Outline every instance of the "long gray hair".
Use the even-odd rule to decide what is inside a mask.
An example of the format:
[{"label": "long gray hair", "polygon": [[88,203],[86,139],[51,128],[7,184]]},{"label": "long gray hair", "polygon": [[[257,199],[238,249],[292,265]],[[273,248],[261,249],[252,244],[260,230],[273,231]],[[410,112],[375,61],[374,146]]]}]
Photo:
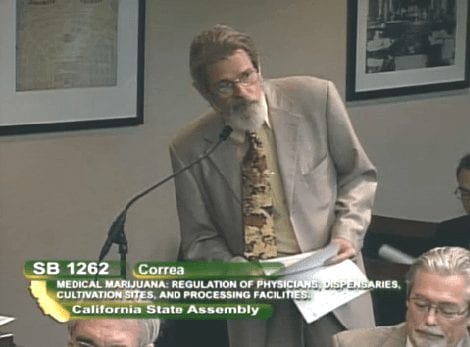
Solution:
[{"label": "long gray hair", "polygon": [[411,266],[406,276],[407,290],[408,297],[414,284],[414,283],[417,272],[421,270],[445,276],[454,275],[464,275],[466,278],[467,286],[466,295],[468,304],[470,304],[470,251],[464,248],[458,247],[437,247],[428,251],[419,257]]}]

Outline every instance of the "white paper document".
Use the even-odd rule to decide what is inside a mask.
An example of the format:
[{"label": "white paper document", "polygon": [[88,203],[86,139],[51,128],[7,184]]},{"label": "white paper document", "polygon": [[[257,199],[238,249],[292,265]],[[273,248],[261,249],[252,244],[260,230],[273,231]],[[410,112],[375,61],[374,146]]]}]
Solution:
[{"label": "white paper document", "polygon": [[277,273],[282,275],[281,280],[292,280],[302,284],[308,281],[313,281],[318,284],[318,288],[314,289],[306,289],[309,293],[309,299],[305,300],[294,300],[294,302],[307,323],[312,323],[333,310],[367,292],[368,290],[360,289],[360,284],[368,281],[368,279],[355,263],[350,260],[346,260],[335,265],[323,266],[324,261],[336,254],[337,250],[333,244],[319,251],[301,254],[290,257],[272,259],[271,261],[279,262],[284,264],[285,268]]},{"label": "white paper document", "polygon": [[10,323],[10,322],[15,320],[15,318],[14,317],[2,316],[0,314],[0,326],[6,325],[6,324]]},{"label": "white paper document", "polygon": [[347,288],[350,284],[352,288],[356,284],[362,281],[367,281],[366,277],[357,266],[357,265],[350,260],[346,260],[341,263],[329,266],[324,266],[293,275],[289,275],[284,278],[289,279],[293,279],[301,281],[310,280],[316,280],[322,288],[310,290],[310,299],[306,300],[294,300],[297,307],[308,324],[320,318],[340,306],[367,292],[367,290],[362,290],[351,288]]}]

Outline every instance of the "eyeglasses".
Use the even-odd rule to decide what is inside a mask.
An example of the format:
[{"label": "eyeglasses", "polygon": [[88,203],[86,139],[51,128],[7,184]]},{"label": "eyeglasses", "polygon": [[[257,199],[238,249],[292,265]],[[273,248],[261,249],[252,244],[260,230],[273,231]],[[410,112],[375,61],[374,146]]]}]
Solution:
[{"label": "eyeglasses", "polygon": [[435,315],[444,319],[450,320],[455,319],[468,313],[468,307],[464,309],[460,308],[457,304],[443,303],[432,303],[424,299],[418,298],[410,298],[409,300],[413,305],[416,310],[421,313],[429,313],[434,308]]},{"label": "eyeglasses", "polygon": [[455,191],[454,192],[455,197],[460,200],[466,200],[464,201],[470,200],[470,190],[467,189],[462,187],[457,187]]},{"label": "eyeglasses", "polygon": [[235,86],[237,83],[245,87],[254,84],[258,79],[258,74],[256,70],[249,70],[242,73],[237,79],[233,80],[222,80],[215,84],[215,91],[219,96],[226,97],[233,95]]}]

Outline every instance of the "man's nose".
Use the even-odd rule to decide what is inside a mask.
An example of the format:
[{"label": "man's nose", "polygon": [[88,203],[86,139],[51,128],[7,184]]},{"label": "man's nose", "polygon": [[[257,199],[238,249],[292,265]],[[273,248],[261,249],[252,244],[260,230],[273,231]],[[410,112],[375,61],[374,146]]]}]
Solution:
[{"label": "man's nose", "polygon": [[436,317],[437,311],[436,313],[436,308],[432,307],[430,307],[426,314],[426,325],[430,326],[434,326],[437,325]]},{"label": "man's nose", "polygon": [[240,83],[234,83],[233,90],[233,95],[236,97],[242,97],[244,98],[249,95],[249,94],[248,90],[249,86],[244,86]]}]

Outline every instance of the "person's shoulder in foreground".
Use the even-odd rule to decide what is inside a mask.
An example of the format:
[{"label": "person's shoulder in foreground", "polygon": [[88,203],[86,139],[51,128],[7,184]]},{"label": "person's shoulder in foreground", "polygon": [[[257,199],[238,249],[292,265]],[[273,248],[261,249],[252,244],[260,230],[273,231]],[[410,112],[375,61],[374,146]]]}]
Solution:
[{"label": "person's shoulder in foreground", "polygon": [[373,328],[350,330],[343,331],[333,336],[333,346],[336,347],[358,346],[369,347],[390,347],[394,346],[405,347],[406,339],[406,327],[404,322],[395,326],[386,326]]},{"label": "person's shoulder in foreground", "polygon": [[[331,102],[343,105],[342,100],[333,82],[329,80],[320,78],[315,76],[298,75],[296,76],[291,76],[268,79],[263,80],[263,85],[268,101],[270,107],[278,107],[283,108],[292,112],[297,108],[307,106],[317,107],[324,104],[324,111],[327,111],[326,105]],[[308,114],[308,110],[302,108],[299,112]]]}]

